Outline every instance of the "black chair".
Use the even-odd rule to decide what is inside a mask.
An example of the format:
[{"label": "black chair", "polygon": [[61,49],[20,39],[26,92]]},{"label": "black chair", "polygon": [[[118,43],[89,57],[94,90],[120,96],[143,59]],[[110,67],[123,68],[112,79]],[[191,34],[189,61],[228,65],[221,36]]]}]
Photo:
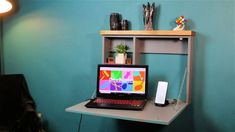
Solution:
[{"label": "black chair", "polygon": [[12,75],[0,75],[0,132],[44,132],[41,120],[36,111],[36,106],[35,102],[29,92],[26,81],[24,75],[20,74],[16,74]]}]

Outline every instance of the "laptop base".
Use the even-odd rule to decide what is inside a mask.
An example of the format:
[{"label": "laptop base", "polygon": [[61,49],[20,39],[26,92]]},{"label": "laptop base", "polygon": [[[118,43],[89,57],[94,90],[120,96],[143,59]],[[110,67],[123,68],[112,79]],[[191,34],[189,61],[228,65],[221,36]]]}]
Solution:
[{"label": "laptop base", "polygon": [[[97,98],[95,99],[93,99],[88,102],[85,106],[88,108],[94,108],[109,109],[114,109],[129,110],[143,110],[144,107],[147,101],[145,100],[136,100],[140,102],[138,104],[134,103],[133,104],[129,104],[121,103],[123,104],[117,103],[119,104],[115,103],[109,103],[97,102],[97,99],[99,100],[101,100]],[[113,98],[114,102],[117,101],[121,101],[123,100],[118,100],[114,99]],[[113,99],[108,99],[108,100],[112,100]],[[136,101],[134,100],[129,100],[132,101]],[[106,100],[105,98],[104,100]]]}]

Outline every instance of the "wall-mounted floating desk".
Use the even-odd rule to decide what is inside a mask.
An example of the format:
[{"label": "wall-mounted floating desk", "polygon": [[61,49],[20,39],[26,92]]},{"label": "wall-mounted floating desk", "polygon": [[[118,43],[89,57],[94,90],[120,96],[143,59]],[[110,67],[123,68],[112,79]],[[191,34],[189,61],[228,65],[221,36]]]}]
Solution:
[{"label": "wall-mounted floating desk", "polygon": [[143,30],[116,31],[103,30],[99,32],[101,33],[103,39],[102,48],[102,59],[103,63],[106,63],[106,60],[113,48],[114,47],[124,41],[130,48],[130,53],[132,53],[132,64],[140,64],[140,55],[143,53],[165,54],[180,55],[186,55],[187,57],[186,94],[186,100],[182,101],[177,104],[171,104],[164,107],[159,107],[155,106],[153,102],[149,101],[146,105],[143,111],[120,110],[100,109],[86,108],[84,105],[88,102],[83,102],[79,104],[73,106],[66,109],[67,112],[70,112],[84,114],[98,116],[127,120],[159,124],[169,125],[187,106],[191,101],[191,91],[192,69],[192,59],[193,43],[193,39],[196,33],[192,31],[188,30],[184,31],[160,30],[147,31]]},{"label": "wall-mounted floating desk", "polygon": [[176,105],[177,104],[171,104],[164,107],[161,107],[155,106],[153,101],[148,101],[145,107],[142,111],[122,110],[108,109],[104,109],[86,108],[84,105],[89,101],[86,101],[81,103],[70,107],[65,110],[68,112],[70,112],[82,114],[97,116],[112,118],[119,119],[134,121],[150,123],[166,125],[168,125],[185,109],[187,105],[186,103],[181,102]]}]

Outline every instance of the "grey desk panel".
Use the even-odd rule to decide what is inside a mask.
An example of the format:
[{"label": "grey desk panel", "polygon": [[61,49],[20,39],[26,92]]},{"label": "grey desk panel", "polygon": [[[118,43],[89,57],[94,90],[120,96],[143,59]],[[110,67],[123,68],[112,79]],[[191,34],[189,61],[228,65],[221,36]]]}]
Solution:
[{"label": "grey desk panel", "polygon": [[164,107],[161,107],[155,106],[153,101],[148,101],[145,107],[142,111],[123,110],[107,109],[102,109],[90,108],[86,108],[84,105],[89,101],[86,101],[70,107],[66,109],[67,112],[71,112],[76,113],[90,115],[105,117],[119,119],[134,121],[150,123],[158,124],[169,125],[182,111],[186,108],[187,104],[183,102],[179,102],[177,106],[175,104],[171,104]]}]

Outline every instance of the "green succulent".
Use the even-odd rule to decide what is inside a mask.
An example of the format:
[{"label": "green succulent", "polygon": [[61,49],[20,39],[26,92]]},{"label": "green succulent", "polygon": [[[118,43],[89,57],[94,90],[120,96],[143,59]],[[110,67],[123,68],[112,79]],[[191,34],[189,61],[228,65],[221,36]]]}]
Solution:
[{"label": "green succulent", "polygon": [[128,49],[129,51],[129,47],[126,45],[122,43],[118,45],[117,45],[114,50],[116,51],[114,52],[121,53],[126,53],[127,51]]}]

